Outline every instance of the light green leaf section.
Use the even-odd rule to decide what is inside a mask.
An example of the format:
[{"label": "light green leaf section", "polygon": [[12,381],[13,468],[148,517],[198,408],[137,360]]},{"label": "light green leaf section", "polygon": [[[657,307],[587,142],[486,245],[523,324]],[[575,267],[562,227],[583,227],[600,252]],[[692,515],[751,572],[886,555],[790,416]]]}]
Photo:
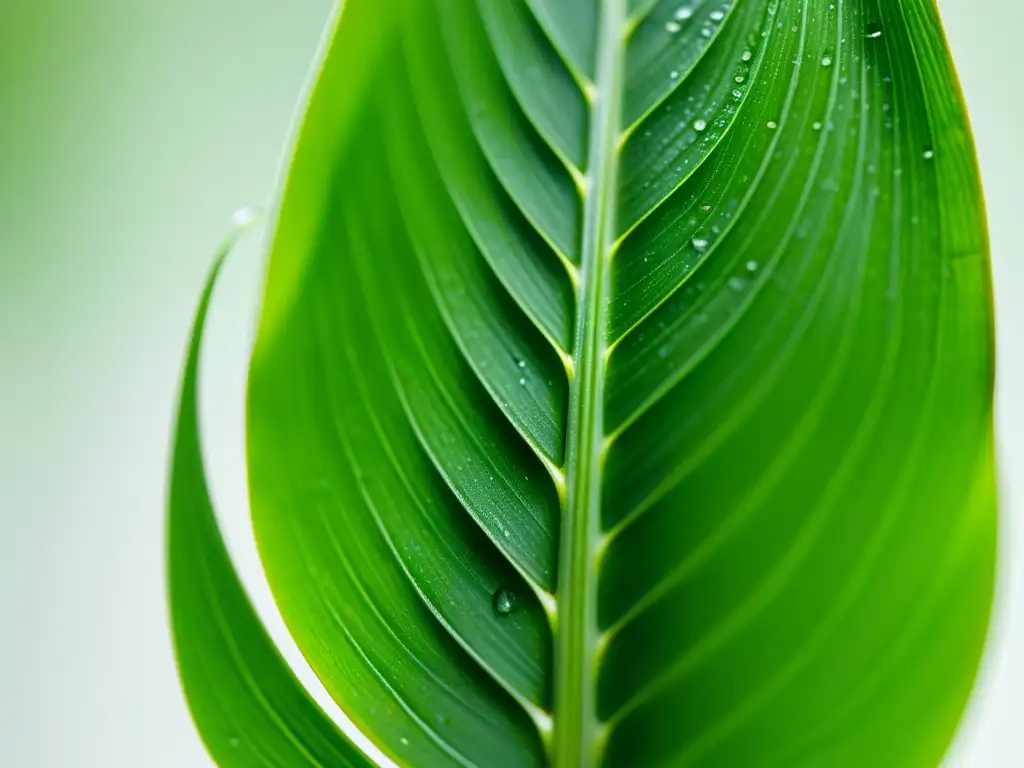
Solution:
[{"label": "light green leaf section", "polygon": [[308,766],[312,768],[357,768],[374,765],[354,747],[310,698],[283,660],[251,605],[229,559],[209,497],[201,452],[197,403],[199,354],[207,312],[219,268],[236,240],[234,235],[217,256],[198,309],[184,372],[173,447],[168,516],[168,566],[169,598],[174,644],[184,692],[196,726],[211,756],[222,766]]},{"label": "light green leaf section", "polygon": [[954,733],[982,652],[992,594],[996,524],[992,424],[992,308],[983,206],[968,125],[937,15],[931,0],[350,0],[341,13],[302,126],[279,213],[249,387],[248,441],[253,521],[263,562],[286,623],[327,690],[364,733],[399,764],[421,766],[935,766]]}]

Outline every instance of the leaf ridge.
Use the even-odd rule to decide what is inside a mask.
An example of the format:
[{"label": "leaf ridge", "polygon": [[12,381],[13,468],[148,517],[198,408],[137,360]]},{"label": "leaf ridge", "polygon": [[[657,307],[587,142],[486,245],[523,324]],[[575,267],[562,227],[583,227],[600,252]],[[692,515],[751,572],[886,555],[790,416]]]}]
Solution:
[{"label": "leaf ridge", "polygon": [[[858,319],[860,295],[855,293],[846,300],[850,305],[838,327],[839,338],[836,344],[837,351],[813,400],[802,414],[799,423],[772,458],[768,474],[762,475],[745,494],[745,498],[713,533],[711,538],[696,546],[664,579],[671,581],[690,575],[701,562],[707,560],[713,550],[753,512],[754,505],[764,501],[766,484],[790,467],[795,452],[803,448],[814,429],[827,421],[823,412],[827,405],[837,405],[841,401],[835,397],[835,389],[851,358],[853,331]],[[843,456],[835,465],[840,468],[829,483],[830,490],[840,488],[849,474],[851,457],[856,456],[873,419],[872,414],[879,410],[887,389],[899,337],[898,332],[892,332],[873,392],[866,406],[864,419],[856,425],[856,431]],[[803,315],[802,325],[806,328],[809,317],[821,311],[823,292],[829,282],[840,288],[852,280],[856,284],[867,269],[867,251],[862,251],[860,260],[831,275],[837,267],[833,258],[828,261],[828,269],[816,292],[816,297]],[[614,636],[667,588],[664,582],[657,585],[607,631]],[[850,214],[855,208],[851,201],[847,204],[846,225],[851,224]],[[813,511],[808,519],[818,516]]]},{"label": "leaf ridge", "polygon": [[676,0],[663,0],[630,32],[626,52],[626,68],[630,75],[624,94],[624,135],[629,135],[661,104],[686,81],[699,63],[715,45],[723,29],[727,27],[737,5],[744,8],[755,7],[753,2],[730,3],[719,0],[694,0],[681,6]]},{"label": "leaf ridge", "polygon": [[593,91],[596,66],[595,42],[598,32],[598,3],[593,0],[525,0],[535,18],[561,56],[566,66],[585,91]]},{"label": "leaf ridge", "polygon": [[[680,75],[676,69],[666,74],[673,83],[673,90],[623,134],[622,142],[624,175],[620,192],[618,219],[618,239],[624,240],[645,221],[652,217],[704,164],[719,148],[737,121],[757,83],[765,53],[777,35],[777,29],[764,18],[771,19],[762,4],[748,1],[730,14],[725,29],[689,70]],[[758,45],[750,42],[760,22],[764,36]]]},{"label": "leaf ridge", "polygon": [[[708,333],[701,346],[692,351],[688,360],[676,355],[666,356],[662,377],[648,385],[648,391],[633,403],[625,402],[621,392],[647,370],[633,363],[653,356],[655,348],[660,347],[689,319],[686,315],[668,323],[653,339],[645,343],[641,334],[646,327],[654,324],[655,315],[651,314],[642,323],[635,326],[614,345],[610,357],[608,413],[609,422],[615,425],[613,434],[620,434],[694,369],[734,326],[764,284],[765,269],[751,292],[731,291],[742,294],[734,311],[729,308],[730,294],[719,290],[709,290],[703,294],[705,306],[715,299],[722,301],[727,312],[720,324],[707,323]],[[763,179],[781,135],[787,128],[801,70],[806,42],[802,33],[799,38],[793,74],[771,149],[762,162],[759,171]],[[731,256],[728,265],[720,268],[715,287],[726,287],[735,277],[749,271],[742,265],[743,257],[755,241],[757,233],[755,228]],[[786,164],[787,170],[768,195],[768,200],[755,220],[758,225],[766,222],[771,206],[785,188],[785,180],[795,165],[795,157]],[[811,186],[806,180],[800,197],[802,206],[809,199]],[[791,238],[795,231],[795,218],[788,228],[785,240]],[[774,264],[783,255],[778,247],[770,263]],[[617,377],[618,370],[631,371],[624,379]],[[756,187],[752,185],[747,200],[753,198]],[[806,4],[802,21],[806,25]],[[680,291],[678,285],[670,296]],[[736,270],[731,278],[726,273]],[[671,368],[673,359],[678,362]],[[662,302],[661,308],[669,306]]]},{"label": "leaf ridge", "polygon": [[571,387],[568,436],[567,491],[559,563],[558,599],[559,623],[556,635],[554,764],[558,768],[572,768],[601,761],[602,735],[597,724],[596,669],[598,656],[596,574],[601,501],[601,477],[605,452],[603,413],[609,283],[608,266],[614,246],[619,134],[621,129],[625,47],[622,32],[626,19],[625,0],[606,0],[601,9],[596,84],[593,105],[582,244],[581,273],[576,342],[574,352],[577,371]]},{"label": "leaf ridge", "polygon": [[[453,8],[445,6],[442,15],[442,26],[458,90],[478,142],[493,171],[525,216],[565,263],[579,264],[579,223],[581,216],[579,193],[569,171],[531,125],[504,76],[482,29]],[[473,0],[460,0],[464,9],[473,8]]]},{"label": "leaf ridge", "polygon": [[[853,193],[849,196],[844,217],[845,223],[840,231],[845,231],[845,227],[852,222],[849,217],[854,214],[859,197],[856,193],[863,181],[863,175],[859,166],[868,164],[864,154],[867,148],[861,147],[853,164],[856,169],[853,181]],[[609,541],[630,523],[628,521],[669,490],[671,485],[659,490],[652,491],[652,495],[635,505],[605,534]],[[817,147],[818,159],[808,175],[802,195],[804,202],[808,198],[811,187],[817,183],[823,160],[823,155],[829,134],[825,133],[819,139]],[[836,103],[840,75],[838,66],[830,86],[826,111],[830,113]],[[794,224],[785,233],[775,251],[778,256],[794,234]],[[787,357],[781,354],[768,368],[769,372],[777,370]],[[769,261],[764,270],[764,276],[760,285],[771,275],[773,261]],[[677,467],[677,472],[692,471],[692,465],[685,463]],[[618,434],[625,432],[637,422],[635,420],[622,427]],[[837,50],[843,50],[838,44],[843,28],[839,26],[837,32]],[[747,401],[754,402],[754,398],[748,395]],[[793,216],[793,222],[797,221],[800,216]],[[837,156],[840,152],[840,148],[836,148]],[[791,337],[789,344],[795,342]],[[842,234],[838,240],[842,242]],[[771,380],[766,375],[765,380]]]},{"label": "leaf ridge", "polygon": [[[438,159],[429,175],[439,175],[450,199],[470,236],[498,279],[523,311],[554,348],[560,358],[568,359],[568,349],[571,342],[573,293],[571,278],[575,266],[562,261],[531,225],[490,169],[461,110],[438,111],[437,104],[451,98],[435,80],[428,79],[422,67],[414,66],[416,52],[407,50],[406,65],[412,83],[416,85],[411,96],[418,108],[412,116],[393,107],[399,125],[407,125],[416,115],[425,127],[426,141],[421,148]],[[401,142],[392,141],[389,153],[393,176],[395,166],[402,163],[422,168],[425,164]],[[416,143],[415,132],[408,132],[411,143]],[[437,98],[425,98],[427,90]]]},{"label": "leaf ridge", "polygon": [[490,0],[477,0],[477,6],[502,72],[511,92],[536,130],[565,165],[574,178],[581,178],[586,155],[586,125],[588,105],[582,91],[523,0],[504,0],[498,4]]}]

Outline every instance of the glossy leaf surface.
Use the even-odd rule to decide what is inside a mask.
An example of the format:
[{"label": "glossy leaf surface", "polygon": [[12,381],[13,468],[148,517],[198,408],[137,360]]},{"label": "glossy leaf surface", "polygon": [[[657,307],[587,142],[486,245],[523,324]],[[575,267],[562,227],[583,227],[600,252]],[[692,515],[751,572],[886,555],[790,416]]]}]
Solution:
[{"label": "glossy leaf surface", "polygon": [[200,303],[186,362],[177,417],[172,458],[168,529],[168,570],[170,607],[178,665],[184,690],[197,727],[211,756],[222,766],[249,766],[258,765],[356,768],[373,765],[337,729],[303,689],[277,651],[249,601],[231,563],[215,518],[205,476],[199,438],[198,381],[200,347],[208,308],[220,266],[235,241],[234,235],[217,257]]},{"label": "glossy leaf surface", "polygon": [[990,288],[984,215],[968,126],[934,5],[927,0],[347,0],[320,72],[281,203],[250,381],[248,435],[254,527],[267,574],[288,626],[332,696],[384,753],[407,765],[607,765],[792,766],[935,765],[952,737],[978,665],[991,603],[995,541]]}]

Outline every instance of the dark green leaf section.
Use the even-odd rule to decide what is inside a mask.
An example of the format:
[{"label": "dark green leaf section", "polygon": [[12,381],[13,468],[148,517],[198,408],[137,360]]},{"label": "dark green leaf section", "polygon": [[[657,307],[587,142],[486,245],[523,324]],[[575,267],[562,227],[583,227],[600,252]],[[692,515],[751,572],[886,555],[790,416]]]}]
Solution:
[{"label": "dark green leaf section", "polygon": [[546,31],[555,47],[565,59],[566,63],[577,75],[579,81],[592,84],[595,76],[596,64],[596,42],[598,31],[599,3],[594,0],[526,0],[542,28]]},{"label": "dark green leaf section", "polygon": [[[652,69],[648,76],[666,83],[665,97],[641,125],[629,132],[622,150],[617,226],[620,235],[633,229],[651,213],[657,220],[625,245],[633,259],[622,257],[634,271],[628,277],[638,281],[649,271],[654,271],[665,239],[693,246],[688,239],[660,232],[667,218],[681,218],[680,195],[666,206],[657,207],[696,172],[704,159],[711,154],[736,122],[748,95],[755,91],[759,64],[777,29],[767,11],[768,2],[748,0],[733,12],[720,37],[707,40],[694,31],[709,47],[700,49],[701,58],[692,72],[670,67],[683,65],[671,63]],[[624,295],[616,314],[630,312],[631,318],[640,315],[649,307],[643,299]],[[702,177],[735,165],[735,151],[723,153],[734,163],[714,162],[715,167],[701,170]],[[623,322],[613,316],[611,334],[615,339]],[[660,26],[656,34],[670,39],[685,33],[668,33]],[[647,262],[636,262],[636,252],[643,247]],[[663,236],[661,241],[650,242],[652,228]]]},{"label": "dark green leaf section", "polygon": [[632,126],[679,85],[687,81],[693,67],[713,44],[734,8],[746,9],[760,4],[748,2],[732,3],[722,0],[691,0],[687,2],[665,2],[657,2],[648,15],[629,38],[626,64],[629,78],[625,88],[622,121],[624,127]]},{"label": "dark green leaf section", "polygon": [[[448,67],[437,20],[429,17],[420,22],[425,30],[406,39],[415,91],[403,89],[387,123],[399,126],[406,136],[394,135],[392,155],[400,153],[405,163],[391,162],[409,229],[418,236],[420,260],[433,285],[435,297],[468,360],[497,403],[530,444],[554,465],[562,465],[568,393],[565,372],[573,298],[568,272],[551,251],[537,244],[535,233],[515,214],[490,223],[495,236],[486,244],[491,256],[483,264],[455,217],[444,187],[437,180],[438,173],[422,138],[403,127],[422,121],[440,160],[450,160],[453,167],[468,165],[479,157],[471,139],[451,127],[459,124],[462,108]],[[511,294],[547,297],[560,317],[558,337],[552,339],[558,352],[534,333],[490,273],[489,263],[499,277],[507,273]],[[473,197],[480,189],[469,174],[458,178],[450,175],[447,190],[453,201]],[[436,202],[427,209],[418,203],[425,198]],[[472,227],[475,219],[463,213],[462,220]],[[501,190],[490,190],[501,198]]]},{"label": "dark green leaf section", "polygon": [[[936,765],[951,737],[977,668],[991,601],[995,539],[995,502],[991,428],[992,364],[987,248],[974,158],[933,6],[923,1],[808,3],[779,1],[767,7],[771,22],[750,101],[698,170],[622,242],[617,286],[651,292],[624,297],[613,326],[606,415],[612,432],[604,482],[606,545],[601,568],[600,613],[605,632],[599,708],[610,732],[605,759],[612,765],[646,758],[676,765]],[[629,240],[660,238],[673,255],[650,253],[659,270],[648,274]]]},{"label": "dark green leaf section", "polygon": [[[501,283],[537,327],[564,356],[571,345],[574,307],[574,295],[569,273],[543,238],[532,228],[492,171],[476,143],[463,109],[443,109],[442,105],[459,104],[450,71],[446,71],[446,77],[417,77],[416,90],[420,116],[412,115],[410,119],[422,123],[429,140],[426,154],[433,157],[452,203],[458,210],[466,229]],[[565,419],[559,419],[560,429]],[[551,453],[559,452],[549,446]]]},{"label": "dark green leaf section", "polygon": [[[555,382],[564,383],[564,375],[557,361],[538,357],[535,350],[544,350],[543,344],[501,339],[495,334],[487,334],[489,320],[499,327],[502,318],[516,318],[515,308],[501,307],[502,295],[496,291],[481,294],[481,307],[506,311],[488,318],[468,307],[455,306],[448,309],[456,340],[462,331],[469,340],[461,350],[453,343],[442,344],[449,335],[436,312],[424,300],[423,290],[418,295],[402,293],[401,315],[389,313],[378,318],[383,349],[401,349],[403,354],[394,356],[410,418],[443,474],[504,552],[542,590],[554,592],[559,508],[554,485],[535,481],[546,474],[545,468],[474,381],[474,373],[467,369],[467,360],[478,360],[483,379],[503,382],[514,399],[545,391]],[[423,217],[417,203],[428,190],[420,186],[434,178],[430,170],[419,167],[425,156],[405,132],[390,143],[393,152],[388,164],[402,184],[396,185],[405,198],[402,212],[419,241],[417,251],[425,274],[434,274],[452,253],[452,234],[458,231],[458,218]],[[460,296],[459,286],[473,287],[475,275],[460,283],[462,275],[452,274],[435,283],[433,293],[444,308],[447,297]],[[539,413],[563,412],[564,390],[560,402],[532,402],[532,409]],[[409,101],[395,103],[388,116],[409,111]],[[457,253],[462,264],[473,264],[473,253]],[[368,286],[379,286],[380,276],[367,273]],[[481,336],[490,340],[491,346],[475,348]],[[406,274],[415,274],[416,263],[411,263]],[[489,367],[506,371],[489,376]],[[560,462],[561,442],[553,459]],[[422,175],[408,172],[420,168]]]},{"label": "dark green leaf section", "polygon": [[638,27],[646,17],[658,4],[660,0],[628,0],[627,5],[629,29],[634,29]]},{"label": "dark green leaf section", "polygon": [[471,2],[456,0],[441,5],[451,63],[474,131],[483,151],[495,173],[526,217],[562,258],[578,265],[581,245],[582,206],[574,181],[564,164],[532,126],[502,73],[483,23]]},{"label": "dark green leaf section", "polygon": [[[375,316],[361,297],[373,287],[368,276],[390,285],[416,264],[411,248],[394,224],[399,211],[383,194],[384,155],[363,144],[357,154],[341,159],[345,182],[331,190],[333,217],[322,231],[309,276],[275,346],[256,350],[250,386],[253,517],[272,586],[282,601],[282,613],[332,693],[390,754],[428,764],[481,764],[496,755],[501,766],[535,763],[536,735],[524,711],[501,688],[526,701],[544,702],[544,667],[549,641],[545,615],[525,583],[492,542],[505,542],[503,532],[480,527],[497,522],[485,508],[474,521],[451,490],[466,488],[454,463],[442,479],[431,460],[469,461],[465,453],[428,455],[403,410],[427,397],[441,398],[446,381],[433,379],[430,369],[416,368],[420,382],[409,380],[425,338],[412,325],[394,331],[406,335],[391,360],[380,356],[377,333],[385,318]],[[448,411],[435,413],[449,434],[458,434],[457,408],[487,395],[449,391]],[[493,614],[493,594],[504,587],[518,594],[521,608],[507,621]],[[490,467],[496,493],[515,493],[508,463]],[[418,301],[428,300],[421,280]],[[461,384],[479,386],[467,374]]]},{"label": "dark green leaf section", "polygon": [[476,0],[504,73],[517,99],[540,133],[560,156],[577,169],[584,168],[589,117],[584,95],[526,5],[526,0],[509,0],[497,3],[487,0]]},{"label": "dark green leaf section", "polygon": [[219,269],[235,240],[233,236],[217,256],[198,309],[183,376],[173,447],[168,514],[168,582],[173,639],[184,692],[196,726],[211,756],[222,766],[314,766],[320,768],[357,768],[373,764],[354,747],[309,697],[278,652],[249,601],[228,556],[209,497],[200,446],[197,399],[199,354],[208,306]]},{"label": "dark green leaf section", "polygon": [[[521,230],[493,225],[488,236],[466,183],[487,178],[463,156],[444,179],[434,164],[405,77],[398,40],[392,39],[389,60],[400,64],[369,84],[348,125],[360,141],[342,145],[315,207],[324,213],[299,234],[312,250],[298,251],[279,240],[271,260],[296,260],[302,277],[290,302],[281,299],[273,327],[262,326],[250,376],[250,467],[254,523],[269,579],[287,623],[331,694],[380,747],[399,761],[425,765],[529,765],[539,763],[544,750],[536,728],[547,722],[551,637],[545,606],[551,603],[559,503],[552,475],[561,456],[561,420],[551,420],[564,407],[565,371],[556,353],[499,277],[503,249],[486,256],[479,250]],[[343,53],[328,61],[311,110],[346,91]],[[408,10],[402,21],[413,27],[437,22]],[[390,178],[408,165],[401,186]],[[545,256],[567,275],[554,252]]]}]

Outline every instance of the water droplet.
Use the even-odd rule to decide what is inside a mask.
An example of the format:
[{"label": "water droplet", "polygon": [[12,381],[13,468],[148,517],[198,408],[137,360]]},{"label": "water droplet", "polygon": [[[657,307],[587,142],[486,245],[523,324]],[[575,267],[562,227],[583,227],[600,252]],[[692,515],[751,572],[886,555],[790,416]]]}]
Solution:
[{"label": "water droplet", "polygon": [[693,14],[693,10],[687,6],[681,6],[676,10],[674,15],[675,19],[682,21],[691,18]]},{"label": "water droplet", "polygon": [[723,11],[719,10],[715,10],[710,13],[709,17],[712,21],[719,22],[723,20],[725,15]]},{"label": "water droplet", "polygon": [[703,27],[701,30],[701,35],[706,38],[710,37],[712,33],[712,30],[708,27]]},{"label": "water droplet", "polygon": [[246,227],[252,224],[259,218],[260,212],[260,207],[252,205],[241,208],[235,211],[232,216],[232,224],[236,227]]},{"label": "water droplet", "polygon": [[777,128],[778,126],[777,122],[773,121],[768,121],[767,124],[766,124],[768,128],[773,130]]},{"label": "water droplet", "polygon": [[923,153],[923,157],[925,160],[929,160],[933,159],[934,155],[934,151],[928,147]]},{"label": "water droplet", "polygon": [[670,79],[674,80],[678,78],[680,73],[676,70],[672,70],[670,73]]},{"label": "water droplet", "polygon": [[822,57],[821,61],[821,65],[826,67],[831,66],[833,61],[831,56],[826,55]]},{"label": "water droplet", "polygon": [[729,279],[728,283],[729,287],[736,291],[741,291],[745,289],[746,285],[746,281],[742,277],[738,276],[734,276]]},{"label": "water droplet", "polygon": [[742,75],[741,75],[734,77],[734,81],[737,83],[743,83],[745,79]]},{"label": "water droplet", "polygon": [[875,22],[872,22],[867,25],[865,36],[870,39],[876,39],[882,36],[883,32],[881,25]]},{"label": "water droplet", "polygon": [[745,51],[741,57],[741,61],[746,62],[751,61],[753,54],[751,51]]},{"label": "water droplet", "polygon": [[752,272],[756,271],[759,265],[757,261],[751,260],[746,263],[746,267],[748,271]]},{"label": "water droplet", "polygon": [[821,122],[819,121],[815,121],[812,125],[812,129],[816,131],[819,131],[823,127]]},{"label": "water droplet", "polygon": [[496,615],[501,616],[507,616],[513,612],[517,603],[517,597],[511,590],[501,587],[494,592],[493,597],[493,609]]},{"label": "water droplet", "polygon": [[707,249],[709,242],[706,238],[694,237],[691,241],[694,248],[699,251],[703,251]]},{"label": "water droplet", "polygon": [[671,20],[665,24],[665,28],[668,33],[673,34],[678,33],[681,28],[679,23],[675,21]]},{"label": "water droplet", "polygon": [[517,359],[516,363],[518,368],[523,369],[527,366],[525,360],[521,359]]},{"label": "water droplet", "polygon": [[737,99],[740,99],[743,95],[741,90],[739,89],[734,89],[732,92],[733,97]]},{"label": "water droplet", "polygon": [[519,384],[524,387],[526,383],[526,379],[521,377],[519,380]]},{"label": "water droplet", "polygon": [[409,740],[405,737],[400,737],[400,741],[403,745],[407,745],[409,744]]},{"label": "water droplet", "polygon": [[236,736],[232,736],[228,739],[228,743],[231,748],[237,748],[240,744],[240,739]]},{"label": "water droplet", "polygon": [[698,119],[693,122],[693,127],[697,132],[701,132],[705,130],[707,126],[706,120]]}]

